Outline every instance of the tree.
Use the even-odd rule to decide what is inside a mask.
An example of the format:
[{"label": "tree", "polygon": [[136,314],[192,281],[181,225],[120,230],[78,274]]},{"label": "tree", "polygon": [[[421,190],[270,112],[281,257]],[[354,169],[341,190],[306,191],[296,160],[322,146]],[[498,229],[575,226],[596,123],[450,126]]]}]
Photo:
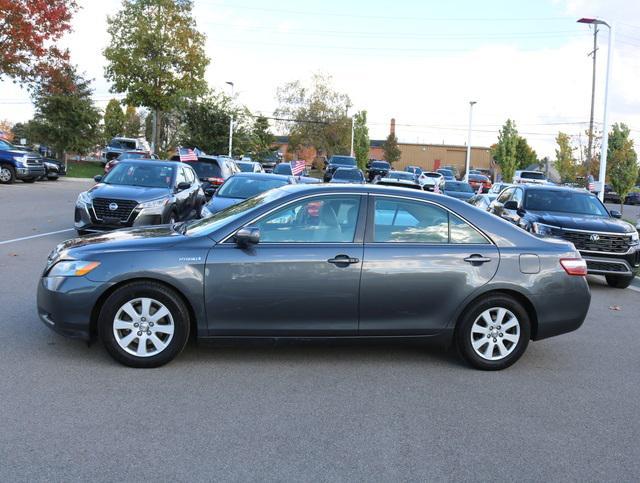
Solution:
[{"label": "tree", "polygon": [[268,119],[263,116],[258,116],[254,121],[251,131],[251,146],[250,151],[253,156],[258,160],[266,158],[272,154],[273,150],[273,145],[275,138],[270,129]]},{"label": "tree", "polygon": [[55,70],[59,70],[68,60],[68,51],[59,49],[55,44],[71,27],[70,22],[72,15],[78,9],[76,0],[0,0],[0,80],[7,78],[33,86],[34,82],[47,77]]},{"label": "tree", "polygon": [[398,146],[398,140],[395,134],[393,132],[388,135],[383,145],[385,160],[391,164],[399,160],[401,156],[401,151]]},{"label": "tree", "polygon": [[206,93],[207,86],[204,76],[209,60],[204,52],[205,36],[197,30],[192,13],[193,4],[191,0],[123,0],[122,9],[115,15],[107,19],[110,42],[104,53],[107,63],[104,76],[113,83],[112,92],[125,93],[125,103],[135,106],[149,107],[154,113],[156,135],[152,142],[157,147],[167,142],[160,139],[162,132],[162,113],[177,108],[184,99],[197,97]]},{"label": "tree", "polygon": [[289,148],[294,150],[300,147],[313,147],[319,152],[323,152],[328,156],[335,154],[348,154],[350,150],[351,122],[347,115],[351,102],[348,95],[337,91],[333,88],[331,76],[315,73],[307,86],[300,81],[291,82],[277,88],[277,97],[279,105],[275,112],[275,116],[286,120],[281,122],[282,126],[289,131]]},{"label": "tree", "polygon": [[367,111],[363,110],[355,114],[354,119],[354,151],[356,159],[357,159],[358,167],[363,170],[365,169],[369,159],[370,143],[369,134],[367,124]]},{"label": "tree", "polygon": [[624,204],[624,200],[627,195],[633,188],[638,176],[638,170],[637,155],[634,148],[633,140],[629,139],[630,129],[623,123],[615,123],[609,135],[608,152],[607,150],[608,165],[607,174],[611,185],[614,191],[617,192],[620,198],[620,208],[622,213]]},{"label": "tree", "polygon": [[5,139],[11,143],[15,135],[13,128],[14,126],[7,120],[0,120],[0,139]]},{"label": "tree", "polygon": [[125,136],[129,137],[136,138],[140,136],[141,126],[141,118],[134,106],[128,105],[125,112],[124,117],[123,132]]},{"label": "tree", "polygon": [[69,151],[83,153],[94,147],[98,141],[100,132],[99,126],[100,112],[93,104],[91,82],[77,73],[75,68],[67,65],[60,74],[38,85],[33,94],[35,113],[33,121],[33,134],[39,142],[45,143],[53,147],[58,156],[64,159],[64,155]]},{"label": "tree", "polygon": [[575,181],[576,173],[576,161],[573,155],[573,149],[571,146],[571,140],[570,136],[563,132],[559,132],[556,138],[556,142],[559,148],[555,150],[556,156],[556,160],[554,161],[554,165],[560,177],[561,182],[565,183]]},{"label": "tree", "polygon": [[507,182],[511,182],[513,178],[517,164],[517,146],[519,138],[515,122],[508,118],[499,132],[498,141],[491,153],[499,166],[501,171],[503,181]]},{"label": "tree", "polygon": [[107,142],[114,137],[123,135],[124,129],[125,117],[120,105],[119,101],[115,99],[111,99],[108,103],[105,109],[103,123],[104,121],[104,133],[105,141]]},{"label": "tree", "polygon": [[527,141],[524,137],[518,136],[516,147],[516,163],[517,169],[525,169],[529,166],[533,164],[537,164],[538,160],[536,152],[529,146]]}]

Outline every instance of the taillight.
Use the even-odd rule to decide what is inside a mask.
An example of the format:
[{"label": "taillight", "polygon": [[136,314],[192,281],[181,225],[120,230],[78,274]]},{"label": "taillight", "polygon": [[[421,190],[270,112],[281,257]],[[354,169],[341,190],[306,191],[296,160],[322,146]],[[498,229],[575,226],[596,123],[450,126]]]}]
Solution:
[{"label": "taillight", "polygon": [[572,258],[570,259],[560,259],[560,263],[562,267],[563,267],[567,274],[577,276],[587,276],[587,265],[585,260],[580,258]]},{"label": "taillight", "polygon": [[207,179],[211,184],[218,185],[222,184],[224,182],[224,178],[212,177]]}]

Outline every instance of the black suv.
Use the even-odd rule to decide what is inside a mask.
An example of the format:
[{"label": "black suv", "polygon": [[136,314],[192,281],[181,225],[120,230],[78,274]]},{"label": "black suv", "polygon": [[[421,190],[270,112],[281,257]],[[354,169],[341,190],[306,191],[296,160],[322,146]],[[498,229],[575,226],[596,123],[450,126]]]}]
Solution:
[{"label": "black suv", "polygon": [[589,273],[605,276],[608,284],[613,287],[626,288],[640,271],[640,250],[638,233],[632,225],[620,219],[620,213],[614,210],[608,211],[596,196],[585,190],[545,185],[520,185],[506,188],[491,205],[489,211],[539,236],[559,238],[573,243],[586,261]]},{"label": "black suv", "polygon": [[387,176],[391,169],[390,165],[387,161],[377,160],[373,160],[368,163],[367,168],[367,177],[370,183],[377,177],[383,178]]},{"label": "black suv", "polygon": [[329,158],[328,162],[323,178],[324,182],[329,182],[332,177],[334,172],[340,167],[348,167],[350,168],[357,167],[357,162],[355,157],[340,155],[334,155]]},{"label": "black suv", "polygon": [[200,216],[205,200],[204,193],[193,169],[189,165],[168,161],[126,160],[120,162],[104,176],[98,176],[94,178],[97,184],[87,191],[80,193],[76,202],[74,218],[74,226],[79,234],[103,231],[126,227],[162,224],[169,224]]},{"label": "black suv", "polygon": [[[242,172],[235,161],[231,158],[223,156],[200,155],[197,160],[188,162],[188,165],[194,169],[201,184],[207,199],[211,198],[216,191],[227,179],[235,174]],[[171,158],[174,161],[179,161],[179,155]]]}]

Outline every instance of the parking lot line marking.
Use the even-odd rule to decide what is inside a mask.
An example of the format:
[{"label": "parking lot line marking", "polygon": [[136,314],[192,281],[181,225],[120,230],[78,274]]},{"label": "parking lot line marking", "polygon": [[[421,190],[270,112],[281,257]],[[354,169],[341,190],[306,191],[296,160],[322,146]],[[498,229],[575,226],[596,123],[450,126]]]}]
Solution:
[{"label": "parking lot line marking", "polygon": [[39,234],[23,237],[13,239],[4,241],[0,241],[0,245],[2,245],[20,241],[36,238],[43,237],[55,234],[57,234],[70,231],[74,231],[74,229],[63,229],[65,230],[61,230],[45,233]]}]

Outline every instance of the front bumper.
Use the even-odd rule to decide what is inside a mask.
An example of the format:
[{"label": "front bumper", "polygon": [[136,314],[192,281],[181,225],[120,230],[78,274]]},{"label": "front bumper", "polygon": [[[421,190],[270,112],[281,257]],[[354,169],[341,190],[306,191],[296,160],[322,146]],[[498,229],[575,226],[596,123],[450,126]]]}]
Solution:
[{"label": "front bumper", "polygon": [[91,318],[93,309],[100,297],[110,285],[102,282],[93,282],[84,277],[42,277],[38,283],[37,298],[38,315],[45,325],[56,332],[67,337],[87,340],[91,339]]},{"label": "front bumper", "polygon": [[581,254],[587,263],[588,273],[598,275],[613,275],[633,277],[640,274],[640,248],[636,246],[630,249],[626,254],[594,253],[581,251]]},{"label": "front bumper", "polygon": [[16,168],[16,178],[21,180],[24,179],[28,179],[39,178],[45,174],[45,170],[44,166],[21,166]]},{"label": "front bumper", "polygon": [[99,232],[115,230],[115,229],[162,224],[167,217],[168,212],[171,209],[169,205],[164,209],[162,214],[147,214],[143,209],[135,208],[127,220],[118,222],[106,222],[97,218],[93,209],[90,205],[80,204],[76,204],[74,212],[74,226],[76,230],[90,232]]}]

